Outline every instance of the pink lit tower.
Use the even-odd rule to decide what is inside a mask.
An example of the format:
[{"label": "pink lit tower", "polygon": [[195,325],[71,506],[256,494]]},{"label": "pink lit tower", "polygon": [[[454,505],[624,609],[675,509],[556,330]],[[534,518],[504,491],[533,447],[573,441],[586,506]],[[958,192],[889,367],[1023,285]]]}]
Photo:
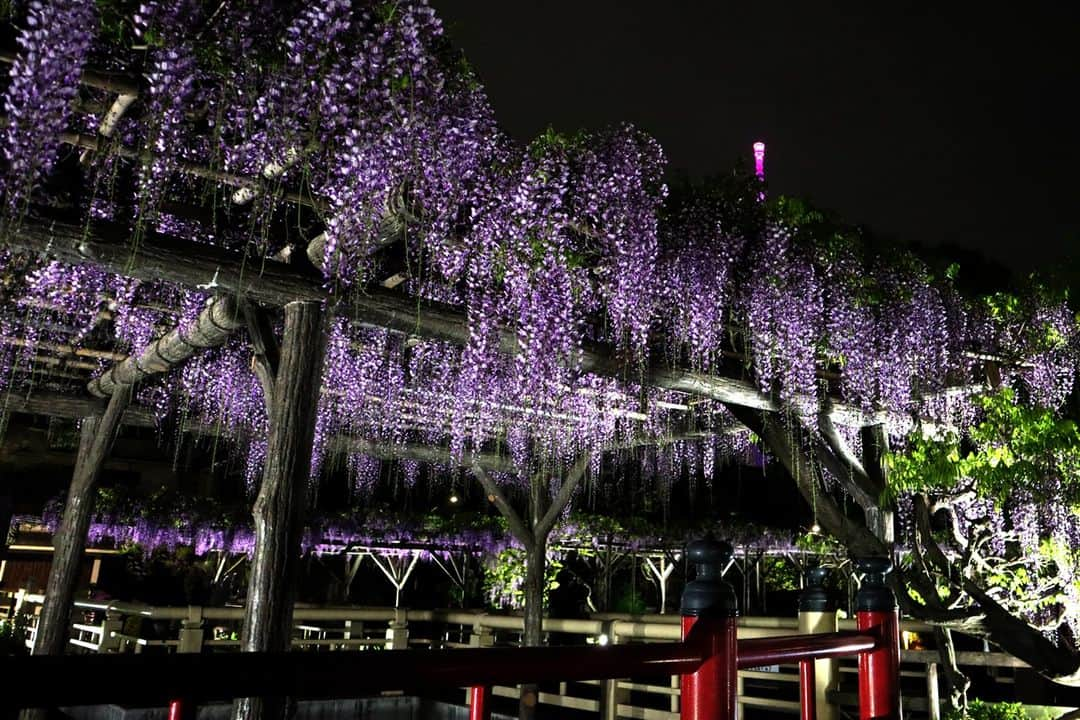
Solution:
[{"label": "pink lit tower", "polygon": [[[755,164],[755,174],[760,183],[764,183],[765,175],[764,165],[765,157],[765,143],[761,141],[753,142],[753,149]],[[766,197],[763,189],[759,194],[759,200],[763,201]]]}]

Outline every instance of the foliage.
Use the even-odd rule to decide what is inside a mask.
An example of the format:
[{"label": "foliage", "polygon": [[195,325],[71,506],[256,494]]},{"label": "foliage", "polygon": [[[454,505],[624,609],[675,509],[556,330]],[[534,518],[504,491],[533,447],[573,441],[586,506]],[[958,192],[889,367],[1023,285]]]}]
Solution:
[{"label": "foliage", "polygon": [[644,595],[635,586],[627,586],[621,594],[614,601],[612,607],[612,612],[625,613],[636,615],[643,615],[650,611],[650,607]]},{"label": "foliage", "polygon": [[961,710],[952,708],[946,716],[947,720],[1027,720],[1028,716],[1024,709],[1023,704],[1006,702],[990,703],[975,699],[968,703],[967,709]]},{"label": "foliage", "polygon": [[11,618],[0,619],[0,656],[17,656],[28,655],[29,651],[25,644],[27,621],[24,613],[20,613]]},{"label": "foliage", "polygon": [[[490,605],[496,609],[523,609],[525,601],[524,587],[526,572],[526,552],[518,548],[507,548],[494,557],[489,557],[484,564],[484,574],[483,591]],[[543,603],[547,605],[550,593],[559,587],[558,575],[562,569],[561,554],[549,552],[545,566],[545,574],[543,592]]]},{"label": "foliage", "polygon": [[942,439],[914,436],[906,452],[891,455],[888,462],[891,489],[894,493],[927,490],[953,491],[960,485],[972,480],[971,489],[981,498],[991,499],[1000,507],[1021,487],[1037,502],[1056,502],[1075,508],[1080,502],[1080,430],[1074,420],[1062,417],[1050,409],[1019,404],[1013,389],[1003,388],[998,392],[980,397],[976,401],[984,414],[984,419],[969,429],[964,439],[954,432]]},{"label": "foliage", "polygon": [[[907,525],[907,539],[920,554],[928,553],[939,602],[955,607],[970,603],[961,579],[975,577],[994,599],[1058,641],[1072,644],[1080,627],[1080,556],[1073,549],[1080,538],[1080,438],[1075,421],[1050,409],[1017,403],[1017,392],[1007,387],[978,399],[984,417],[962,436],[954,432],[940,438],[913,437],[907,450],[888,457],[891,496],[898,497]],[[917,527],[920,522],[930,530],[929,535]],[[927,600],[916,592],[912,595],[925,604]]]},{"label": "foliage", "polygon": [[788,558],[781,556],[766,556],[761,559],[761,568],[766,586],[769,590],[786,591],[794,591],[801,589],[801,574],[798,567]]}]

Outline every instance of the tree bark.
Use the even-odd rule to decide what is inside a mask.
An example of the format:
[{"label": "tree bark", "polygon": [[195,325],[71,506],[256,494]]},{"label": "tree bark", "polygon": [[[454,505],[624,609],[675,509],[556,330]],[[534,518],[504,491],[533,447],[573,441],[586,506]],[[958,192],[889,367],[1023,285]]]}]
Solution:
[{"label": "tree bark", "polygon": [[[300,561],[300,547],[307,480],[309,472],[323,353],[323,310],[319,303],[291,303],[285,306],[285,329],[269,418],[269,434],[266,463],[261,486],[254,508],[256,543],[249,582],[240,650],[250,652],[283,652],[290,648],[293,607]],[[234,701],[234,720],[275,720],[283,716],[285,704],[284,698],[241,698]]]},{"label": "tree bark", "polygon": [[[524,546],[526,557],[526,573],[523,586],[524,605],[523,646],[541,646],[543,637],[544,594],[546,565],[546,549],[549,536],[588,470],[590,453],[583,453],[567,473],[561,486],[554,498],[549,499],[544,480],[549,474],[542,471],[530,478],[527,523],[509,502],[495,482],[491,479],[482,463],[474,458],[472,467],[475,475],[499,511],[506,519],[512,534]],[[522,684],[519,705],[519,720],[531,720],[535,718],[538,699],[538,686],[534,684]]]},{"label": "tree bark", "polygon": [[307,273],[283,263],[251,257],[220,247],[181,241],[166,236],[150,235],[143,237],[137,245],[132,245],[128,228],[119,224],[97,223],[89,230],[83,222],[28,216],[6,239],[10,248],[44,254],[71,265],[91,264],[113,273],[146,281],[165,281],[193,287],[213,288],[272,305],[282,305],[296,301],[322,301],[330,296],[322,287],[322,278],[313,270]]},{"label": "tree bark", "polygon": [[888,435],[884,425],[867,425],[860,430],[863,449],[863,465],[872,486],[876,491],[874,512],[868,513],[868,523],[872,532],[886,545],[891,547],[895,541],[895,524],[893,508],[882,500],[881,496],[887,487],[887,476],[886,457],[889,451]]},{"label": "tree bark", "polygon": [[[97,482],[104,464],[110,454],[122,417],[131,397],[131,387],[127,387],[112,395],[102,417],[90,416],[83,419],[80,434],[80,442],[72,479],[60,524],[53,538],[54,551],[42,611],[39,619],[33,651],[33,655],[60,655],[64,653],[68,639],[71,610],[87,539]],[[29,710],[24,713],[23,718],[44,718],[44,710]]]},{"label": "tree bark", "polygon": [[[527,647],[537,647],[543,645],[543,635],[542,626],[544,611],[544,593],[545,581],[547,536],[536,537],[532,545],[526,552],[526,572],[524,584],[524,608],[523,645]],[[519,705],[519,720],[531,720],[535,717],[538,701],[539,687],[535,684],[523,684],[521,690]]]},{"label": "tree bark", "polygon": [[934,628],[935,641],[938,648],[946,683],[949,693],[949,706],[955,710],[965,710],[967,706],[967,691],[970,686],[970,680],[958,667],[951,630],[938,626]]},{"label": "tree bark", "polygon": [[[101,399],[84,397],[75,397],[48,392],[18,393],[10,392],[0,396],[0,412],[33,414],[70,419],[77,419],[102,416],[108,403]],[[121,424],[132,426],[154,428],[157,423],[155,413],[149,409],[140,407],[127,407],[121,419]]]}]

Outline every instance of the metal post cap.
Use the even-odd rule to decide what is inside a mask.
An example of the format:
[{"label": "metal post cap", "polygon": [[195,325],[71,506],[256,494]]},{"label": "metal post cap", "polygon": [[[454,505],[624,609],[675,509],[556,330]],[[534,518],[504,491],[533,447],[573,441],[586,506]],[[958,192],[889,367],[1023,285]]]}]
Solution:
[{"label": "metal post cap", "polygon": [[864,575],[860,588],[856,596],[856,611],[889,611],[897,608],[896,599],[892,591],[886,584],[886,576],[893,570],[893,565],[890,559],[886,557],[865,557],[853,559],[853,563],[856,570]]},{"label": "metal post cap", "polygon": [[684,616],[734,617],[738,615],[737,599],[733,587],[722,579],[723,572],[733,556],[733,548],[729,543],[716,540],[711,534],[690,543],[687,548],[687,559],[696,566],[696,578],[687,584],[682,595],[680,612]]},{"label": "metal post cap", "polygon": [[798,608],[799,612],[826,612],[834,609],[830,598],[824,584],[830,574],[829,568],[819,566],[805,571],[805,582],[806,586],[800,596]]}]

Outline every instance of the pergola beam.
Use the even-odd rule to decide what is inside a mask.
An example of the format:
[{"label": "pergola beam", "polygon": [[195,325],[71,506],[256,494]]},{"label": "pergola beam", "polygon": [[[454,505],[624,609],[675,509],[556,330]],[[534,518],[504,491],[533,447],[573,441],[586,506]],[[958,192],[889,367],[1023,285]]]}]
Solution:
[{"label": "pergola beam", "polygon": [[182,241],[156,234],[149,234],[133,245],[128,228],[122,225],[96,222],[89,229],[85,223],[62,219],[51,219],[28,216],[6,240],[9,248],[45,255],[71,265],[90,264],[116,274],[149,282],[163,281],[200,289],[231,293],[243,298],[277,306],[296,301],[326,301],[330,296],[322,287],[322,278],[315,273],[268,259],[253,258],[219,246]]},{"label": "pergola beam", "polygon": [[[28,394],[10,392],[0,396],[0,412],[33,414],[68,419],[78,419],[103,415],[107,404],[105,400],[88,397],[78,397],[57,393],[36,391]],[[138,427],[157,427],[157,419],[150,408],[128,406],[124,411],[120,421],[124,425]]]},{"label": "pergola beam", "polygon": [[133,385],[151,375],[166,372],[202,350],[223,344],[234,331],[245,324],[235,298],[229,295],[223,295],[211,299],[190,328],[178,327],[153,342],[138,355],[129,356],[89,382],[87,388],[91,394],[100,397],[110,396],[120,388]]},{"label": "pergola beam", "polygon": [[[316,273],[270,259],[256,259],[216,246],[183,242],[157,235],[145,238],[133,247],[127,240],[127,232],[113,225],[99,225],[91,229],[69,221],[43,219],[29,216],[9,241],[14,248],[51,255],[57,259],[72,264],[90,263],[118,274],[149,281],[162,280],[192,287],[213,288],[270,305],[281,306],[294,301],[338,302],[338,311],[362,324],[464,345],[470,337],[466,315],[456,308],[432,302],[423,302],[377,286],[339,300],[327,291]],[[629,378],[658,388],[676,391],[728,404],[765,411],[780,411],[783,407],[776,398],[744,380],[655,365],[637,378]],[[581,370],[618,378],[627,378],[627,369],[613,354],[600,346],[586,344],[580,355]],[[861,426],[880,423],[889,416],[882,413],[868,414],[855,406],[826,399],[824,411],[838,424]],[[499,332],[499,348],[511,356],[518,351],[517,335],[506,327]],[[945,392],[966,392],[979,386],[972,386]]]}]

